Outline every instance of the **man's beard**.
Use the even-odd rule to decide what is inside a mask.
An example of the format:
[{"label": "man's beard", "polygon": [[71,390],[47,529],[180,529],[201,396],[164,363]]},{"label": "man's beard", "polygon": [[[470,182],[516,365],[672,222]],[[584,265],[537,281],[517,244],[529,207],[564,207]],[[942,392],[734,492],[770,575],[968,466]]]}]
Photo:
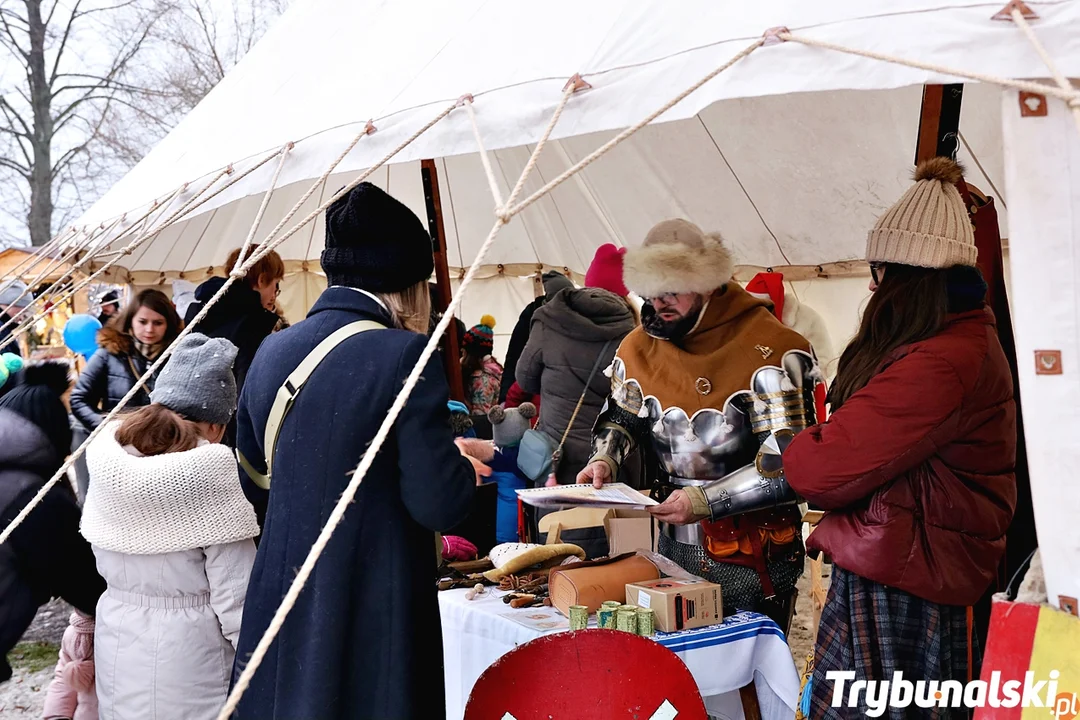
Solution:
[{"label": "man's beard", "polygon": [[676,320],[666,321],[661,318],[651,303],[646,303],[641,309],[642,324],[643,328],[648,335],[655,338],[676,342],[680,341],[694,329],[698,322],[703,307],[699,305],[686,315]]}]

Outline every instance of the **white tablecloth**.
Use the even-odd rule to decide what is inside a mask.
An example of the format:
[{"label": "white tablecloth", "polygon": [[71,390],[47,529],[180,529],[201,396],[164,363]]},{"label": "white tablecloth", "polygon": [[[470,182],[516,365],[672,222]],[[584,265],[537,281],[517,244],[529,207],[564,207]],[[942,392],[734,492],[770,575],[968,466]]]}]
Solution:
[{"label": "white tablecloth", "polygon": [[[655,639],[676,653],[685,663],[696,680],[710,715],[727,720],[739,720],[743,717],[738,690],[755,680],[763,719],[789,720],[794,716],[800,687],[799,676],[783,633],[771,619],[754,613],[740,613],[715,626],[669,634],[657,634]],[[512,610],[500,599],[503,594],[492,590],[472,602],[465,599],[466,589],[439,592],[444,652],[447,720],[462,720],[466,703],[474,684],[484,670],[509,651],[544,634],[544,630],[527,627],[503,616],[508,613],[528,613],[524,610]]]}]

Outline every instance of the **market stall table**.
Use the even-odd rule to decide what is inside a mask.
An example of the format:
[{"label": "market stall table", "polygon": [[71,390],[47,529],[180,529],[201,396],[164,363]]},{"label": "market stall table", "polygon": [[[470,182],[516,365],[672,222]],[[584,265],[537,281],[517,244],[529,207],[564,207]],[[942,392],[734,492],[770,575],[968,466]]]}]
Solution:
[{"label": "market stall table", "polygon": [[[740,689],[754,682],[762,719],[790,720],[795,714],[799,691],[799,677],[783,633],[771,619],[754,613],[738,613],[719,625],[669,634],[657,634],[655,639],[680,657],[693,675],[711,716],[734,720],[743,717]],[[505,593],[491,589],[471,602],[465,598],[467,589],[439,592],[444,654],[447,720],[462,720],[466,703],[474,684],[486,668],[512,649],[545,634],[569,630],[567,620],[550,608],[512,609],[500,599]],[[589,624],[595,627],[595,616]]]}]

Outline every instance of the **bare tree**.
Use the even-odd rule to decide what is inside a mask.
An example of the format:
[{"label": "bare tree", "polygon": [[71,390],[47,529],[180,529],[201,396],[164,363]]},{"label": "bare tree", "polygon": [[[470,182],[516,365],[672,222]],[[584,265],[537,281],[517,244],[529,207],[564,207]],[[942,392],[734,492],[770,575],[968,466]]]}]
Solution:
[{"label": "bare tree", "polygon": [[125,111],[122,118],[113,120],[103,135],[116,155],[136,160],[204,98],[246,54],[288,5],[289,0],[157,0],[161,16],[152,33],[154,48],[150,62],[139,62],[138,83],[145,91],[140,99],[138,112]]},{"label": "bare tree", "polygon": [[21,207],[32,245],[42,245],[50,239],[57,209],[76,211],[85,205],[84,192],[97,193],[83,183],[101,178],[104,159],[95,155],[102,130],[120,107],[138,108],[132,94],[140,90],[128,82],[128,71],[146,43],[155,20],[161,16],[161,8],[138,0],[0,0],[0,47],[7,55],[8,68],[19,68],[0,80],[0,135],[6,140],[0,160],[0,169],[18,181],[6,199]]}]

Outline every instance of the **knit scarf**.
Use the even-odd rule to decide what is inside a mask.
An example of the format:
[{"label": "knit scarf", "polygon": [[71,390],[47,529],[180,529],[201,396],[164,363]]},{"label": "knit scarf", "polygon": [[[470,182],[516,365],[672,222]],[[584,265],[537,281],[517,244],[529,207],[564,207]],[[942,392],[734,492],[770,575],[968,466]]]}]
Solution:
[{"label": "knit scarf", "polygon": [[664,409],[680,407],[689,415],[702,408],[722,409],[725,402],[733,393],[749,388],[751,376],[758,369],[767,365],[779,366],[784,353],[794,349],[809,351],[809,343],[774,317],[767,302],[748,293],[735,283],[729,283],[726,288],[715,291],[709,300],[695,329],[678,344],[649,336],[639,327],[630,333],[620,346],[617,355],[624,365],[626,380],[637,380],[644,396],[654,396]]},{"label": "knit scarf", "polygon": [[143,343],[133,336],[132,337],[133,348],[148,361],[153,362],[161,353],[165,346],[164,342],[160,342],[151,344]]},{"label": "knit scarf", "polygon": [[82,514],[81,533],[92,544],[106,550],[135,555],[147,555],[189,550],[254,538],[259,532],[254,510],[244,495],[239,482],[237,466],[231,450],[224,445],[205,443],[189,451],[142,457],[134,449],[120,446],[115,436],[120,422],[108,425],[86,451],[89,474],[92,479]]}]

